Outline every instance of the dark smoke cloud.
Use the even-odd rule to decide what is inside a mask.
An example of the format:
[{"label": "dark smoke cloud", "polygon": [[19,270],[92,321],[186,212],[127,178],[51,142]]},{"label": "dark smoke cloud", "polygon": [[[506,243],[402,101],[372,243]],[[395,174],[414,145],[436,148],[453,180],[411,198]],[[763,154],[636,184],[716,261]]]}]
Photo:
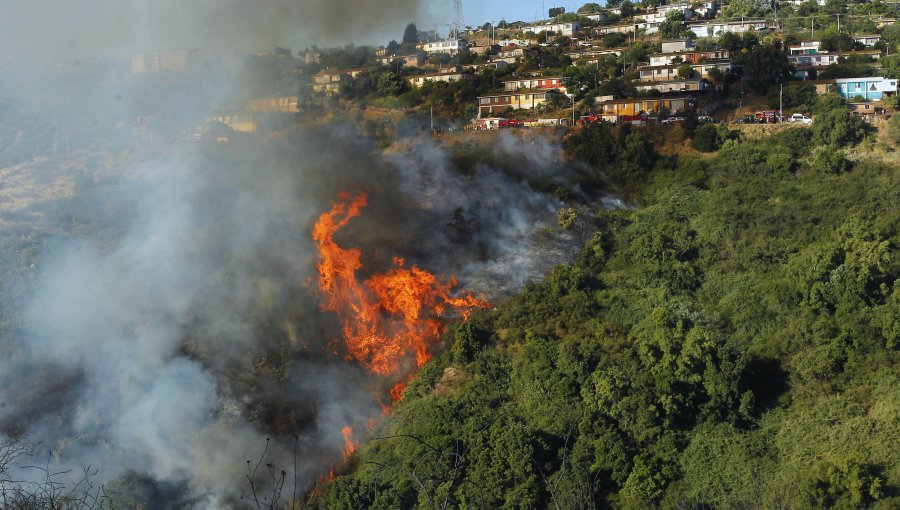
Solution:
[{"label": "dark smoke cloud", "polygon": [[367,43],[386,38],[399,38],[405,24],[425,14],[419,0],[390,0],[368,1],[339,0],[5,0],[0,0],[0,62],[34,60],[44,63],[64,62],[72,59],[103,56],[126,57],[136,53],[198,48],[216,52],[249,52],[279,46],[296,48],[308,45],[343,45],[350,42]]},{"label": "dark smoke cloud", "polygon": [[[231,508],[242,491],[247,459],[256,459],[270,437],[269,460],[296,472],[299,489],[306,488],[341,458],[343,425],[362,432],[368,420],[381,414],[379,403],[393,381],[380,380],[344,358],[337,318],[321,311],[315,285],[317,256],[309,233],[315,220],[344,191],[369,193],[370,205],[336,237],[340,245],[360,247],[366,266],[359,277],[391,267],[394,255],[442,276],[456,275],[462,285],[497,301],[571,256],[572,236],[554,228],[560,202],[548,189],[569,185],[571,168],[561,161],[559,144],[542,138],[504,135],[471,151],[484,151],[512,164],[461,164],[449,148],[426,137],[398,140],[384,152],[352,125],[334,124],[290,129],[274,137],[235,137],[227,144],[185,142],[180,131],[201,123],[222,99],[234,96],[237,78],[227,68],[201,86],[190,76],[135,77],[126,72],[78,68],[25,76],[0,75],[0,168],[9,175],[27,175],[50,191],[13,217],[16,228],[42,228],[51,239],[16,276],[21,288],[0,300],[3,311],[19,314],[12,329],[0,320],[0,440],[21,435],[34,440],[59,468],[94,467],[102,483],[130,471],[156,484],[158,494],[185,499],[200,508]],[[421,9],[411,0],[371,2],[206,0],[27,2],[0,0],[0,62],[18,58],[57,61],[89,54],[131,53],[198,47],[213,50],[254,50],[279,45],[298,47],[295,41],[347,43],[388,27],[396,38]],[[150,507],[163,509],[174,502],[169,498]],[[151,129],[135,120],[151,116]],[[0,208],[0,223],[11,218]]]},{"label": "dark smoke cloud", "polygon": [[[338,243],[361,248],[367,267],[360,275],[389,267],[395,254],[441,275],[457,274],[463,284],[496,300],[565,259],[558,240],[536,234],[553,224],[560,203],[550,195],[535,192],[526,181],[546,174],[551,163],[564,180],[566,170],[552,162],[554,150],[538,151],[521,162],[517,175],[480,165],[460,172],[445,149],[428,138],[401,141],[384,156],[349,126],[295,130],[280,138],[191,147],[162,158],[137,161],[109,188],[96,183],[90,212],[70,211],[74,215],[126,226],[112,246],[89,239],[72,239],[48,256],[40,269],[37,289],[30,302],[21,355],[0,362],[0,433],[23,433],[42,444],[62,466],[94,465],[106,480],[128,469],[165,485],[182,485],[195,503],[211,508],[228,507],[240,491],[247,459],[254,459],[272,436],[272,459],[280,466],[294,466],[292,434],[298,434],[298,479],[302,489],[340,459],[344,424],[363,432],[366,421],[380,415],[378,400],[393,381],[381,381],[342,358],[339,329],[334,317],[320,310],[314,286],[316,254],[309,236],[313,222],[343,190],[369,193],[371,205],[338,236]],[[502,141],[513,152],[521,149],[519,140]]]}]

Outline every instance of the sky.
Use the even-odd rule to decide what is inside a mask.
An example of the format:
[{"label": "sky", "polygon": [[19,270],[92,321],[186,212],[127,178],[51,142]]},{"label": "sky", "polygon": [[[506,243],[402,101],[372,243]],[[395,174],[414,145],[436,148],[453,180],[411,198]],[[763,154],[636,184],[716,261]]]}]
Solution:
[{"label": "sky", "polygon": [[[487,21],[498,21],[503,18],[509,21],[534,21],[536,17],[542,19],[547,17],[547,10],[552,7],[565,7],[567,12],[575,11],[588,0],[576,2],[566,1],[518,0],[490,0],[470,1],[463,0],[463,8],[465,21],[469,25],[480,25]],[[604,5],[604,1],[598,1],[599,5]],[[448,4],[452,4],[451,0],[446,0]]]},{"label": "sky", "polygon": [[[352,0],[0,0],[0,63],[26,60],[36,63],[63,63],[95,57],[127,58],[139,53],[196,49],[222,53],[234,52],[249,53],[281,46],[298,50],[310,45],[327,46],[354,44],[378,45],[401,38],[405,25],[412,20],[422,30],[435,29],[445,35],[452,18],[452,0],[382,0],[361,2]],[[545,18],[549,7],[561,6],[572,12],[585,2],[549,2],[542,0],[463,0],[463,12],[466,25],[477,26],[489,21],[532,21]]]}]

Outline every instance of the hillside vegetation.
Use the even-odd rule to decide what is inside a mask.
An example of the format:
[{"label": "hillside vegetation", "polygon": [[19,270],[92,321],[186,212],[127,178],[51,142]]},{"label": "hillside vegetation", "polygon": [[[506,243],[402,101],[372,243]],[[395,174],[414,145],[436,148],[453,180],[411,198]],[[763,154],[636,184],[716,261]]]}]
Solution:
[{"label": "hillside vegetation", "polygon": [[[838,147],[860,141],[863,128],[793,128],[749,144],[725,132],[713,133],[713,156],[660,157],[638,130],[592,126],[568,135],[569,156],[586,161],[597,175],[620,181],[638,207],[594,211],[590,222],[598,227],[577,258],[495,309],[479,313],[445,332],[445,351],[427,364],[406,390],[391,416],[378,425],[347,468],[310,503],[315,509],[385,508],[898,508],[900,502],[900,375],[896,367],[900,336],[899,256],[900,171],[875,157],[848,161]],[[572,219],[560,214],[562,228]]]}]

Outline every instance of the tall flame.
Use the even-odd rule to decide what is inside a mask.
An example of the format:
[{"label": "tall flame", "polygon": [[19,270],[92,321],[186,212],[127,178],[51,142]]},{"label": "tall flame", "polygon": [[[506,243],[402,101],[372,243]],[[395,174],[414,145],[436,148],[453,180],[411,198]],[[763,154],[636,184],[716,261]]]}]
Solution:
[{"label": "tall flame", "polygon": [[345,461],[351,457],[356,450],[356,446],[353,440],[353,429],[349,426],[344,426],[341,430],[344,442],[343,456]]},{"label": "tall flame", "polygon": [[[330,211],[321,215],[314,227],[313,235],[319,254],[319,287],[324,296],[323,309],[336,313],[341,320],[344,338],[349,354],[367,369],[382,376],[399,376],[407,359],[414,358],[418,368],[430,358],[430,347],[438,340],[444,315],[454,311],[466,319],[475,308],[486,308],[490,304],[466,291],[451,297],[451,291],[458,284],[453,277],[443,282],[430,273],[415,266],[406,269],[403,258],[394,258],[395,267],[384,274],[375,274],[361,284],[355,273],[362,268],[361,251],[355,248],[342,248],[334,240],[334,234],[341,229],[368,204],[366,194],[360,194],[354,197],[343,192]],[[402,390],[401,386],[392,392],[396,400]]]}]

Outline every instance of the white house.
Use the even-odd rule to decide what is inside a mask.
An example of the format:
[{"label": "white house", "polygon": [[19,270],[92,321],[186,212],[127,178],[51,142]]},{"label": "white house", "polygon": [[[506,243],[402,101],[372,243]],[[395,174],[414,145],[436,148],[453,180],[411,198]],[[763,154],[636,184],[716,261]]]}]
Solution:
[{"label": "white house", "polygon": [[418,88],[422,86],[427,82],[444,82],[448,83],[467,78],[472,78],[471,74],[463,72],[444,72],[440,73],[431,73],[411,76],[409,79],[411,85]]},{"label": "white house", "polygon": [[757,31],[766,28],[767,24],[766,20],[758,20],[715,21],[715,20],[697,23],[690,23],[686,26],[698,37],[703,37],[717,35],[721,33],[744,33],[752,30]]},{"label": "white house", "polygon": [[540,89],[557,89],[562,92],[566,92],[566,88],[562,83],[561,78],[557,77],[534,77],[530,78],[523,78],[512,80],[504,81],[504,91],[509,92],[513,92],[521,90]]},{"label": "white house", "polygon": [[694,48],[694,44],[692,40],[688,38],[682,38],[684,39],[663,40],[661,43],[662,46],[661,51],[664,53],[676,52],[692,50]]},{"label": "white house", "polygon": [[678,73],[680,68],[685,65],[689,66],[694,74],[702,78],[711,78],[710,73],[712,69],[716,69],[722,74],[727,74],[732,73],[735,67],[733,63],[730,59],[725,59],[721,60],[713,60],[696,63],[638,66],[640,82],[656,82],[674,80],[679,79]]},{"label": "white house", "polygon": [[718,3],[715,1],[703,1],[696,3],[692,4],[694,12],[699,16],[707,18],[714,16],[718,10]]},{"label": "white house", "polygon": [[507,47],[501,49],[496,56],[491,57],[490,61],[493,62],[503,61],[509,64],[516,64],[525,57],[525,49],[521,47]]},{"label": "white house", "polygon": [[672,80],[665,80],[653,82],[641,82],[634,85],[638,92],[648,92],[655,90],[661,93],[683,92],[702,91],[708,90],[710,86],[709,82],[701,79],[676,79]]},{"label": "white house", "polygon": [[451,40],[447,40],[424,43],[421,48],[427,53],[447,53],[453,55],[466,50],[468,47],[467,41],[463,39],[453,39]]},{"label": "white house", "polygon": [[530,25],[523,27],[523,32],[537,34],[545,31],[554,33],[558,35],[567,36],[573,36],[581,26],[578,22],[561,22],[559,23],[549,22],[544,24]]},{"label": "white house", "polygon": [[881,36],[877,34],[870,34],[868,35],[859,35],[851,36],[854,41],[862,44],[867,47],[871,47],[875,45],[881,38]]},{"label": "white house", "polygon": [[632,22],[618,23],[600,26],[594,29],[595,33],[599,35],[604,35],[610,33],[629,33],[641,30],[647,31],[648,25],[645,21],[635,20]]},{"label": "white house", "polygon": [[635,14],[634,19],[643,21],[649,24],[653,27],[658,27],[660,23],[666,21],[667,15],[673,12],[679,12],[683,15],[685,20],[689,20],[692,18],[693,12],[689,4],[684,3],[682,4],[672,4],[658,7],[655,11],[652,11],[641,14]]}]

